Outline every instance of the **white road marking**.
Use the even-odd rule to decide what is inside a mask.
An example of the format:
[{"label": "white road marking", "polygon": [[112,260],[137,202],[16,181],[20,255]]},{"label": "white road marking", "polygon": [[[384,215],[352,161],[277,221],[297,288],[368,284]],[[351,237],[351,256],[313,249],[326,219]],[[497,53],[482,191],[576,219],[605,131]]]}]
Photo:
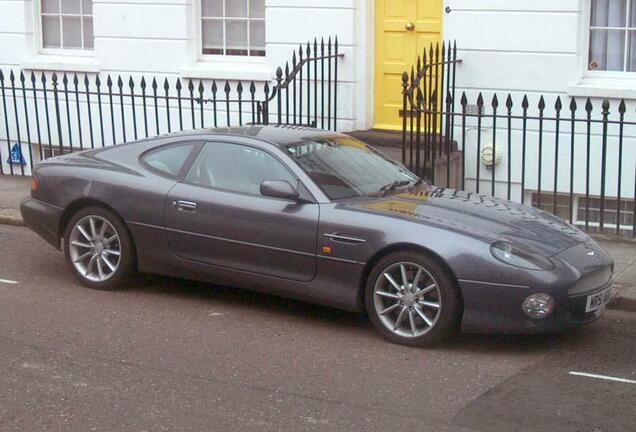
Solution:
[{"label": "white road marking", "polygon": [[4,279],[0,279],[0,283],[11,284],[17,284],[18,282],[16,281]]},{"label": "white road marking", "polygon": [[570,371],[569,373],[570,375],[581,376],[591,378],[601,379],[605,380],[618,382],[632,384],[636,384],[636,380],[632,380],[623,378],[600,375],[581,372]]}]

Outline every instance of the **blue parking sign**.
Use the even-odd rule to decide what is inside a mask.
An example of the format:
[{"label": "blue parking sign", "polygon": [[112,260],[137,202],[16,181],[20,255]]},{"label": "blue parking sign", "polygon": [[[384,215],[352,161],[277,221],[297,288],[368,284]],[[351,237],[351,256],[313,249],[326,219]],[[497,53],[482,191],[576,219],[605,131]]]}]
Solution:
[{"label": "blue parking sign", "polygon": [[9,164],[13,164],[26,165],[26,160],[24,159],[20,145],[16,143],[11,149],[9,158],[7,159],[7,163]]}]

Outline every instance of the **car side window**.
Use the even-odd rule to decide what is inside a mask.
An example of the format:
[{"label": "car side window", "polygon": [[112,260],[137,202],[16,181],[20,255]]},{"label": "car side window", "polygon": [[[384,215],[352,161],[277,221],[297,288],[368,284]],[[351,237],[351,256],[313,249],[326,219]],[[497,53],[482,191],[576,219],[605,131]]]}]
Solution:
[{"label": "car side window", "polygon": [[208,142],[200,153],[190,169],[186,177],[186,182],[204,186],[222,189],[235,192],[260,195],[260,184],[266,180],[287,180],[292,186],[297,186],[297,180],[289,170],[278,160],[266,152],[249,146],[219,142]]},{"label": "car side window", "polygon": [[186,143],[188,144],[174,145],[170,145],[149,151],[142,156],[142,160],[151,168],[172,177],[177,177],[187,159],[195,144],[196,143]]}]

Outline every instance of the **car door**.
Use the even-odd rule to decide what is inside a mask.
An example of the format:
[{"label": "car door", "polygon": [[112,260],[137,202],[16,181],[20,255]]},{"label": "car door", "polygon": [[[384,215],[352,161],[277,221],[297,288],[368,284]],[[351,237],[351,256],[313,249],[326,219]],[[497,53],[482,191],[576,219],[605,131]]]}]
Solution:
[{"label": "car door", "polygon": [[316,245],[319,211],[317,204],[292,201],[262,196],[260,192],[260,184],[265,180],[286,180],[293,185],[299,184],[298,179],[281,161],[262,148],[235,143],[218,141],[206,143],[183,180],[172,188],[166,202],[166,224],[171,249],[175,255],[193,261],[243,271],[301,281],[312,280],[316,272]]}]

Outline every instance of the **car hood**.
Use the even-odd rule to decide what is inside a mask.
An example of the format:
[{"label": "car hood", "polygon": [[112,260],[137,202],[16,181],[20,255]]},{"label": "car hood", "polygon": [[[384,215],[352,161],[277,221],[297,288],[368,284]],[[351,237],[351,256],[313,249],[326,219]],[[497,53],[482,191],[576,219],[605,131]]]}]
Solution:
[{"label": "car hood", "polygon": [[489,241],[506,240],[530,250],[539,252],[548,257],[579,243],[591,241],[589,237],[577,228],[556,217],[541,210],[509,201],[473,193],[429,186],[424,186],[414,190],[381,197],[361,200],[344,204],[348,209],[386,215],[397,218],[428,225],[433,225],[460,232]]}]

